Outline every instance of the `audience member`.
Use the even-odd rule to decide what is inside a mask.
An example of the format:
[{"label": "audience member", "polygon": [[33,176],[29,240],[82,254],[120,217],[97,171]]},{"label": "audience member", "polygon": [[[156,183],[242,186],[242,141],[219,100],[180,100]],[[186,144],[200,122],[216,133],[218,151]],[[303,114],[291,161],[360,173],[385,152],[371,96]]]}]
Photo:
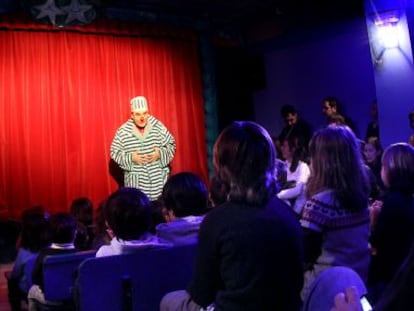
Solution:
[{"label": "audience member", "polygon": [[40,251],[34,266],[32,276],[32,282],[33,284],[28,293],[29,303],[29,311],[35,310],[39,310],[38,303],[45,305],[53,304],[50,302],[45,300],[43,292],[44,285],[43,280],[43,261],[46,256],[64,254],[76,252],[74,242],[76,231],[76,219],[71,215],[67,213],[56,213],[50,217],[50,225],[52,244]]},{"label": "audience member", "polygon": [[299,294],[303,279],[302,234],[299,223],[294,213],[288,206],[275,196],[277,188],[275,176],[276,153],[271,138],[264,128],[253,122],[241,121],[233,123],[221,132],[214,146],[214,162],[216,173],[224,182],[230,186],[227,198],[227,202],[212,210],[207,214],[200,228],[194,275],[187,291],[179,291],[166,294],[161,303],[161,310],[198,310],[214,306],[215,310],[299,310],[300,306]]},{"label": "audience member", "polygon": [[21,301],[27,301],[28,290],[25,269],[26,263],[30,260],[37,257],[40,250],[50,244],[49,224],[46,215],[41,207],[37,206],[24,210],[21,217],[22,229],[18,244],[18,253],[11,272],[6,274],[8,289],[8,296],[10,305],[12,311],[17,311],[21,310]]},{"label": "audience member", "polygon": [[405,143],[398,143],[390,146],[385,150],[382,159],[382,177],[384,184],[387,189],[384,195],[379,201],[375,201],[371,207],[371,232],[370,241],[372,249],[372,257],[368,282],[371,300],[374,302],[380,297],[384,287],[389,284],[401,264],[409,252],[410,248],[414,241],[414,148]]},{"label": "audience member", "polygon": [[305,234],[305,278],[302,298],[306,297],[309,287],[315,278],[324,270],[333,266],[344,266],[354,269],[365,281],[368,273],[370,255],[368,246],[369,228],[369,215],[368,206],[369,186],[359,144],[353,132],[347,126],[330,126],[317,131],[311,140],[309,148],[311,160],[311,175],[306,186],[307,200],[302,213],[301,223]]},{"label": "audience member", "polygon": [[80,197],[73,200],[70,207],[70,212],[72,216],[74,216],[77,221],[77,226],[75,242],[75,247],[79,250],[88,250],[92,248],[92,243],[94,238],[93,221],[93,203],[89,198],[85,197]]},{"label": "audience member", "polygon": [[381,159],[383,150],[380,142],[378,137],[370,137],[363,143],[363,154],[365,163],[369,169],[369,175],[371,183],[371,190],[370,199],[375,200],[383,193],[384,189],[384,185],[381,178]]},{"label": "audience member", "polygon": [[198,241],[198,232],[201,223],[207,210],[208,202],[208,192],[207,187],[203,181],[195,174],[188,172],[181,172],[170,177],[164,186],[161,197],[164,204],[163,213],[166,223],[159,224],[156,228],[157,236],[161,239],[176,245],[196,244]]},{"label": "audience member", "polygon": [[151,233],[156,234],[156,228],[159,224],[166,223],[163,212],[164,208],[164,203],[160,194],[159,198],[150,202],[150,206],[152,217],[152,223],[150,231]]},{"label": "audience member", "polygon": [[144,249],[170,247],[171,244],[160,242],[156,236],[150,233],[152,218],[149,199],[140,189],[126,187],[119,189],[108,197],[104,209],[104,213],[107,226],[107,231],[111,239],[110,245],[104,245],[99,248],[95,257],[100,257],[128,253]]},{"label": "audience member", "polygon": [[338,100],[337,98],[330,96],[323,98],[323,102],[322,111],[325,116],[326,116],[328,125],[332,124],[341,125],[347,125],[356,135],[356,128],[354,123],[350,117],[346,115],[345,114],[342,110]]},{"label": "audience member", "polygon": [[371,120],[368,124],[365,135],[365,141],[366,141],[371,137],[377,137],[379,140],[379,128],[378,113],[378,109],[377,100],[373,100],[370,111],[370,116]]},{"label": "audience member", "polygon": [[106,201],[104,199],[98,206],[94,215],[94,225],[93,227],[94,231],[93,235],[94,237],[92,242],[92,246],[91,246],[93,250],[98,250],[101,246],[105,245],[109,245],[111,240],[107,232],[107,226],[106,226],[104,213],[105,205]]},{"label": "audience member", "polygon": [[281,199],[286,201],[293,209],[296,213],[300,215],[306,200],[305,193],[305,186],[310,175],[310,171],[309,167],[305,161],[306,155],[305,147],[300,145],[301,143],[298,138],[292,136],[282,141],[282,147],[281,145],[282,155],[287,165],[287,181],[281,191],[276,195]]},{"label": "audience member", "polygon": [[296,109],[293,105],[283,105],[280,111],[281,115],[284,120],[286,125],[282,130],[278,137],[278,143],[281,144],[285,140],[291,137],[296,137],[301,145],[307,146],[309,142],[312,135],[312,131],[311,127],[308,122],[300,118]]}]

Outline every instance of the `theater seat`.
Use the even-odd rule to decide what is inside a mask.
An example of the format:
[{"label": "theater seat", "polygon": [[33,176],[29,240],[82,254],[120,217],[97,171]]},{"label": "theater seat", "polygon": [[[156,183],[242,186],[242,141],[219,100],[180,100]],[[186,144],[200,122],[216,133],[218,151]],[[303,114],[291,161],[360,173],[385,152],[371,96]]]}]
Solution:
[{"label": "theater seat", "polygon": [[81,311],[107,311],[142,310],[146,311],[159,310],[159,305],[162,298],[167,292],[186,288],[192,276],[195,251],[195,244],[164,249],[142,250],[135,253],[122,255],[87,259],[80,265],[77,283],[78,306]]},{"label": "theater seat", "polygon": [[[77,276],[78,268],[81,262],[88,258],[95,258],[96,251],[92,250],[68,254],[55,255],[51,256],[46,256],[43,261],[43,278],[44,286],[43,290],[45,298],[50,303],[44,304],[36,301],[37,308],[43,311],[47,311],[52,310],[56,311],[73,310],[75,309],[74,302],[74,286]],[[31,260],[26,264],[25,271],[29,285],[31,286],[31,276],[33,268],[34,268],[35,260]]]}]

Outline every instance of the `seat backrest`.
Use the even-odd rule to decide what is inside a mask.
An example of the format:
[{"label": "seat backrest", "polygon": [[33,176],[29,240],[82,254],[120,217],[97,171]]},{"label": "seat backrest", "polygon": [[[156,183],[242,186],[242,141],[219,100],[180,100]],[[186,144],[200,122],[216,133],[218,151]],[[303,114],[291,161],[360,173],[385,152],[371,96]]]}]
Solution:
[{"label": "seat backrest", "polygon": [[159,310],[159,305],[162,298],[167,292],[186,288],[192,276],[195,251],[195,244],[163,249],[143,250],[130,254],[89,259],[85,260],[80,266],[77,284],[77,291],[79,300],[77,304],[82,311],[121,311],[125,310],[144,311]]},{"label": "seat backrest", "polygon": [[330,267],[319,274],[312,283],[309,289],[308,294],[304,299],[302,311],[330,311],[333,306],[335,297],[339,292],[345,292],[348,287],[352,286],[356,287],[361,296],[368,293],[364,283],[360,277],[355,271],[348,267],[340,266],[333,267]]},{"label": "seat backrest", "polygon": [[85,251],[67,254],[46,256],[43,261],[44,294],[46,300],[53,301],[73,300],[73,290],[78,268],[81,262],[88,258],[95,257],[96,251]]}]

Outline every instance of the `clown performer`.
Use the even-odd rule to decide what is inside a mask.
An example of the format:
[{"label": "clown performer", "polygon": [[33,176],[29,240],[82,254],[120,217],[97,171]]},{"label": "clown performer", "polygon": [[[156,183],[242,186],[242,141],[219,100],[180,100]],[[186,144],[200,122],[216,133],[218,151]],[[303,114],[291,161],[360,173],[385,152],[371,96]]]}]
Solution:
[{"label": "clown performer", "polygon": [[110,150],[111,157],[120,167],[124,173],[124,186],[137,188],[141,190],[152,200],[156,200],[159,196],[170,172],[170,163],[174,157],[176,146],[174,138],[165,126],[157,119],[149,114],[147,99],[143,96],[138,96],[130,100],[131,108],[131,118],[119,127],[112,142]]}]

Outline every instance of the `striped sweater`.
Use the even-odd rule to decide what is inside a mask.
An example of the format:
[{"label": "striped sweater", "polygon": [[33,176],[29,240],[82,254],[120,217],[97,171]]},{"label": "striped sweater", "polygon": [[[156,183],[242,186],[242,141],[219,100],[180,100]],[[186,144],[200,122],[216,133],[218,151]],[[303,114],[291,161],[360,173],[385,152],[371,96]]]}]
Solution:
[{"label": "striped sweater", "polygon": [[370,261],[370,256],[368,239],[369,237],[369,213],[368,208],[358,211],[353,210],[348,208],[340,207],[332,190],[326,190],[312,196],[307,201],[304,207],[300,221],[302,227],[313,231],[318,232],[322,235],[322,244],[319,256],[313,264],[313,269],[305,272],[304,288],[302,292],[302,297],[306,296],[307,291],[315,278],[324,270],[333,266],[345,266],[351,268],[357,272],[364,281],[367,279],[368,270]]},{"label": "striped sweater", "polygon": [[[143,134],[138,132],[132,118],[124,123],[117,131],[111,145],[111,158],[124,170],[124,186],[137,188],[141,190],[152,200],[157,199],[161,193],[170,172],[169,164],[173,159],[176,147],[174,138],[165,126],[158,120],[152,116],[149,116],[147,125]],[[132,154],[136,152],[143,154],[152,153],[157,146],[159,149],[160,157],[157,161],[143,165],[137,165],[132,160]]]}]

